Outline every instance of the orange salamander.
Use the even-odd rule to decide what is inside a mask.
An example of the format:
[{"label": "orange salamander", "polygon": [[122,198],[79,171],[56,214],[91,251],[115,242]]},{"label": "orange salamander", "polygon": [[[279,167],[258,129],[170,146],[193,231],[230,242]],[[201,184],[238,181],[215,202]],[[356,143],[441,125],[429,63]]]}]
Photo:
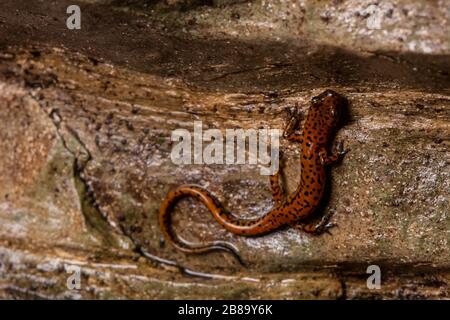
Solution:
[{"label": "orange salamander", "polygon": [[345,99],[332,90],[327,90],[312,99],[302,133],[295,132],[300,119],[298,114],[294,115],[287,125],[283,135],[287,140],[301,143],[301,174],[299,186],[292,195],[285,197],[279,183],[279,172],[269,177],[275,204],[272,210],[260,217],[252,219],[241,219],[230,213],[219,203],[217,199],[204,188],[194,185],[183,185],[168,193],[160,208],[159,217],[161,230],[165,238],[179,250],[188,253],[203,253],[215,250],[225,250],[237,255],[237,250],[232,244],[222,241],[215,241],[204,244],[194,244],[180,238],[174,233],[171,227],[171,211],[178,200],[185,197],[194,197],[204,204],[219,224],[227,230],[235,234],[245,236],[257,236],[269,233],[282,227],[289,226],[311,233],[318,234],[335,225],[328,223],[328,215],[319,222],[314,224],[305,224],[304,219],[310,216],[318,206],[324,193],[326,181],[325,166],[332,164],[344,156],[348,150],[344,150],[342,141],[335,145],[333,152],[329,155],[327,148],[334,136],[340,116],[344,107]]}]

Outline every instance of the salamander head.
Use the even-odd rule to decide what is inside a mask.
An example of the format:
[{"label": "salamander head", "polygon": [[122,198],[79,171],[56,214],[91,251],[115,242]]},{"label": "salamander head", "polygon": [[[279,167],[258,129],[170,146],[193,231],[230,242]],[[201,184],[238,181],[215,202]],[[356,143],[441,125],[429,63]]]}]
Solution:
[{"label": "salamander head", "polygon": [[337,93],[333,91],[328,89],[319,95],[312,98],[311,104],[314,111],[315,111],[316,117],[320,117],[322,121],[322,125],[330,128],[334,128],[338,122],[343,111],[344,103],[344,98]]}]

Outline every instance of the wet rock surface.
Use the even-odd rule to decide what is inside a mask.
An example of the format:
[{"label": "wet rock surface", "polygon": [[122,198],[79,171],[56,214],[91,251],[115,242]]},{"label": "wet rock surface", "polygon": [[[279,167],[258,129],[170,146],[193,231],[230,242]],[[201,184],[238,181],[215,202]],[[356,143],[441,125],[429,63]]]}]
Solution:
[{"label": "wet rock surface", "polygon": [[[428,12],[443,14],[439,3],[422,11],[428,20],[431,53],[421,47],[398,46],[373,34],[372,48],[357,38],[336,48],[319,37],[311,40],[313,31],[282,37],[283,28],[273,28],[277,34],[249,28],[250,36],[237,37],[228,22],[225,34],[196,23],[181,34],[173,16],[189,18],[223,14],[249,4],[236,3],[208,6],[194,6],[186,12],[161,4],[151,14],[146,6],[127,6],[133,12],[123,13],[124,2],[84,4],[83,28],[79,31],[65,30],[65,0],[55,5],[45,1],[30,9],[12,1],[3,1],[2,12],[16,12],[0,16],[0,85],[1,113],[0,142],[2,154],[0,161],[0,297],[182,298],[374,298],[384,296],[388,298],[447,297],[449,265],[450,116],[448,40],[433,28],[435,21]],[[294,108],[306,112],[310,98],[329,87],[343,94],[349,101],[348,112],[336,138],[343,139],[351,150],[330,172],[331,185],[324,208],[315,217],[334,210],[332,235],[311,236],[295,230],[283,230],[263,237],[251,238],[236,237],[221,229],[201,205],[192,199],[179,202],[173,223],[178,234],[192,241],[227,240],[238,246],[247,267],[240,266],[230,255],[219,253],[196,256],[182,254],[162,242],[156,213],[168,190],[187,182],[205,186],[238,216],[247,217],[263,214],[273,206],[268,177],[260,175],[257,165],[174,165],[170,158],[172,130],[183,128],[193,131],[193,120],[202,120],[204,128],[275,128],[282,129]],[[299,181],[299,146],[282,140],[286,189],[293,191]],[[191,270],[218,275],[215,280],[187,277],[177,269],[158,264],[136,251],[137,246],[159,258],[173,260]],[[374,293],[366,287],[366,267],[378,263],[386,276],[382,291]],[[87,287],[76,292],[66,289],[66,267],[80,264]],[[241,12],[238,20],[257,21],[261,16],[251,17]],[[340,14],[352,1],[342,2]],[[416,6],[424,3],[411,1],[408,8]],[[310,13],[308,22],[318,19]],[[26,277],[24,268],[34,275]]]}]

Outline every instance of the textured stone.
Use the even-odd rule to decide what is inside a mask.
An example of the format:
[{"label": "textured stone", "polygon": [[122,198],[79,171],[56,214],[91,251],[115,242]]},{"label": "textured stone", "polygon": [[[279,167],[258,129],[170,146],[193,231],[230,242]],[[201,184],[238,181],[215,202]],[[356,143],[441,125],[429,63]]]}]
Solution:
[{"label": "textured stone", "polygon": [[[226,4],[224,10],[192,4],[194,9],[183,13],[175,10],[178,2],[170,3],[164,20],[155,13],[147,18],[103,5],[85,4],[82,31],[69,33],[58,14],[66,3],[62,1],[55,7],[44,1],[32,10],[44,15],[38,22],[15,1],[2,1],[3,12],[17,8],[18,15],[0,16],[0,150],[0,297],[179,298],[351,298],[378,297],[395,298],[448,297],[449,237],[450,116],[448,39],[433,26],[449,21],[428,19],[426,32],[409,35],[430,46],[433,56],[421,45],[399,44],[389,35],[368,31],[355,21],[349,34],[359,35],[347,40],[342,21],[357,6],[355,1],[336,2],[332,18],[317,18],[312,2],[304,2],[306,22],[298,29],[291,24],[255,30],[261,16],[245,19],[248,13],[239,11],[239,23],[225,20],[227,12],[258,4]],[[162,243],[156,213],[168,190],[185,182],[207,186],[234,214],[245,217],[263,214],[273,206],[268,180],[255,165],[174,165],[170,159],[172,129],[193,129],[193,120],[202,120],[205,128],[283,128],[293,108],[306,112],[310,98],[329,87],[343,94],[350,101],[345,121],[337,136],[351,149],[340,165],[331,167],[331,187],[323,212],[336,211],[331,220],[338,225],[330,235],[312,236],[286,229],[264,237],[248,238],[234,236],[221,229],[204,208],[194,200],[181,201],[175,215],[175,228],[184,238],[200,241],[219,239],[231,241],[238,247],[247,266],[243,268],[228,254],[185,255]],[[282,140],[285,163],[284,174],[288,190],[294,190],[299,178],[299,146]],[[217,275],[215,280],[186,277],[176,269],[155,263],[134,250],[138,246],[160,258],[174,260],[188,269]],[[67,265],[82,265],[84,283],[89,284],[79,292],[68,291],[65,285]],[[384,286],[380,293],[371,291],[365,286],[366,267],[371,264],[382,265]],[[336,47],[324,40],[329,28],[314,29],[314,22],[336,27]],[[199,17],[183,35],[172,19],[181,15],[187,20]],[[440,3],[422,9],[423,15],[445,14]],[[207,30],[204,23],[214,16],[228,32],[220,33],[220,23]],[[247,20],[250,35],[233,33]],[[287,4],[281,3],[268,16],[274,19]],[[408,6],[418,11],[423,2],[411,1]],[[391,19],[400,19],[395,6]],[[11,30],[25,31],[12,38]],[[284,28],[297,31],[287,36]]]}]

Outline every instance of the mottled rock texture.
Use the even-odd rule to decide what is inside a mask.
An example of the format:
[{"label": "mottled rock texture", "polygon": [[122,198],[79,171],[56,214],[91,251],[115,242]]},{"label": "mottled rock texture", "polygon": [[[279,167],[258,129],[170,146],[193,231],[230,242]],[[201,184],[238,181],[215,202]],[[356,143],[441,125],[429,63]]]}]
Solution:
[{"label": "mottled rock texture", "polygon": [[[443,1],[388,1],[369,7],[362,1],[239,2],[151,1],[117,1],[81,3],[83,18],[82,30],[72,32],[65,27],[65,9],[71,1],[40,2],[31,7],[22,2],[3,0],[0,6],[0,297],[57,298],[377,298],[449,298],[450,236],[450,75],[448,27],[449,14]],[[348,98],[348,109],[336,139],[344,139],[351,151],[330,172],[331,184],[323,208],[315,217],[334,210],[332,235],[311,236],[295,230],[283,230],[263,237],[245,238],[232,235],[220,228],[198,201],[183,200],[176,210],[174,225],[179,234],[192,241],[227,240],[237,245],[247,266],[240,266],[229,254],[185,255],[162,242],[156,213],[168,190],[186,182],[206,186],[229,210],[242,217],[258,216],[271,209],[272,203],[268,178],[255,165],[176,165],[170,160],[172,130],[179,128],[193,130],[193,120],[201,120],[205,128],[283,128],[294,108],[306,113],[310,98],[330,87]],[[284,183],[291,192],[299,181],[299,146],[282,140]],[[190,270],[217,275],[213,280],[187,276],[142,254],[138,248],[156,257],[171,260]],[[380,291],[366,288],[366,268],[373,263],[381,266],[383,277]],[[82,266],[82,290],[67,290],[67,267]]]}]

